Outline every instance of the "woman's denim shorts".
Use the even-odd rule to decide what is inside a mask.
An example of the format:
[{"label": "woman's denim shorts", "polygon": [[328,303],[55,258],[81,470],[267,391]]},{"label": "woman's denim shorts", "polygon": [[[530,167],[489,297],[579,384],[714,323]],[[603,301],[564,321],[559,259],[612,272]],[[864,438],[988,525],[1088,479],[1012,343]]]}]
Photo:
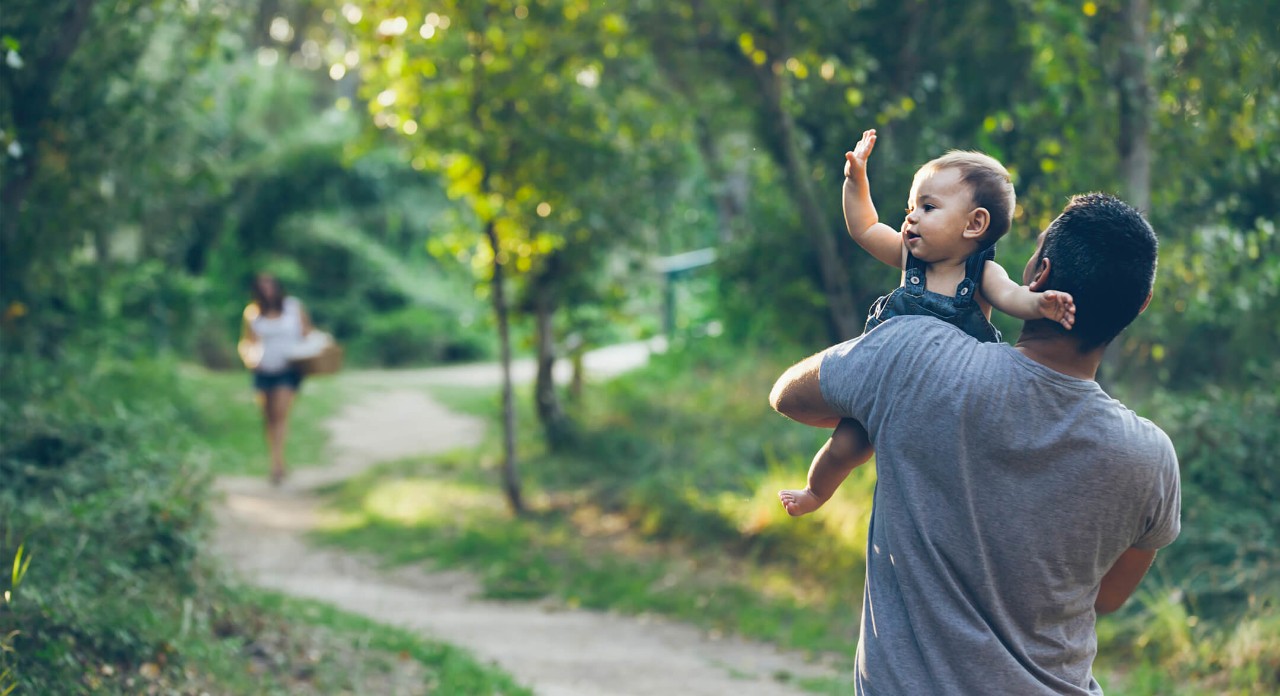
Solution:
[{"label": "woman's denim shorts", "polygon": [[302,372],[295,370],[287,370],[283,372],[271,373],[253,372],[253,384],[256,390],[266,392],[282,387],[286,387],[294,391],[298,390],[303,379]]}]

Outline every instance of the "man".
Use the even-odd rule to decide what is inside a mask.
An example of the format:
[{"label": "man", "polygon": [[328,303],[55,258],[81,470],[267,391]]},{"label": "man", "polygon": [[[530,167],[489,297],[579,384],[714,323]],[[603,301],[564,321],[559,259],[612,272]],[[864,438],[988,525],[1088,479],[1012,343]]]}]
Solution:
[{"label": "man", "polygon": [[[1049,320],[1026,321],[1017,345],[981,343],[933,317],[897,317],[862,336],[792,366],[777,382],[769,400],[781,414],[810,425],[832,429],[843,416],[862,422],[875,446],[878,478],[867,550],[867,571],[856,675],[857,694],[1101,694],[1090,669],[1096,652],[1095,615],[1117,610],[1141,581],[1159,548],[1172,542],[1180,530],[1180,492],[1176,456],[1165,433],[1105,394],[1094,380],[1106,346],[1148,305],[1154,281],[1157,243],[1153,230],[1137,211],[1108,194],[1077,195],[1041,236],[1022,278],[1032,291],[1061,290],[1075,297],[1077,322],[1070,331]],[[810,474],[810,488],[832,491],[849,472],[816,467]]]}]

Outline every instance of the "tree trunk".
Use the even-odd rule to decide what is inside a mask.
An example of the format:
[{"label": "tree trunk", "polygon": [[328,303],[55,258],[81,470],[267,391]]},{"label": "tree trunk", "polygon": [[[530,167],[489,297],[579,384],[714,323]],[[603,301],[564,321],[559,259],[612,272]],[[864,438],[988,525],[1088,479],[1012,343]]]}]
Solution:
[{"label": "tree trunk", "polygon": [[554,366],[556,357],[553,322],[554,306],[544,289],[536,288],[538,296],[534,298],[537,349],[535,391],[535,406],[549,448],[554,451],[562,448],[569,434],[567,419],[554,382]]},{"label": "tree trunk", "polygon": [[[853,302],[847,275],[839,253],[830,216],[826,215],[814,185],[811,166],[801,149],[794,120],[784,106],[783,91],[785,86],[781,75],[768,64],[755,70],[762,93],[767,119],[774,124],[772,132],[777,141],[771,150],[782,155],[782,164],[793,186],[794,195],[803,223],[808,230],[818,259],[821,283],[827,300],[834,340],[841,341],[857,336],[863,328],[862,316]],[[837,194],[832,192],[833,207]]]},{"label": "tree trunk", "polygon": [[513,513],[519,515],[525,512],[516,462],[515,437],[516,433],[511,365],[511,350],[509,318],[505,287],[505,270],[501,258],[501,248],[494,220],[490,219],[485,224],[485,233],[493,254],[493,275],[491,283],[491,295],[499,332],[502,375],[503,449],[504,455],[502,469],[504,491]]},{"label": "tree trunk", "polygon": [[575,407],[580,407],[582,398],[584,379],[584,364],[585,342],[572,348],[570,352],[570,358],[572,369],[571,378],[569,388],[569,394],[571,402]]},{"label": "tree trunk", "polygon": [[[513,514],[520,515],[525,511],[517,467],[515,447],[516,431],[511,363],[510,323],[505,284],[505,268],[503,263],[501,245],[494,218],[491,214],[485,216],[484,231],[493,256],[492,264],[491,297],[499,332],[502,379],[503,443],[502,475],[504,491]],[[478,67],[472,73],[474,83],[470,101],[469,118],[475,132],[484,134],[487,130],[480,110],[486,96],[485,69]],[[491,147],[482,147],[477,157],[481,169],[480,196],[490,195],[490,179],[495,162],[508,162],[510,153],[488,141]],[[486,1],[481,9],[481,17],[477,24],[482,42],[476,52],[484,50],[483,40],[493,6]]]},{"label": "tree trunk", "polygon": [[[1149,74],[1149,58],[1147,24],[1150,17],[1149,0],[1127,0],[1121,11],[1118,66],[1119,122],[1118,148],[1120,153],[1124,195],[1128,204],[1145,213],[1150,207],[1150,175],[1151,159],[1149,138],[1152,102]],[[1123,347],[1118,340],[1105,353],[1097,375],[1098,382],[1106,387],[1123,371],[1124,353]]]},{"label": "tree trunk", "polygon": [[1147,26],[1150,17],[1149,0],[1127,0],[1122,9],[1122,36],[1119,61],[1119,148],[1121,155],[1121,168],[1127,202],[1141,211],[1148,211],[1150,204],[1150,179],[1151,157],[1149,138],[1151,117],[1152,97],[1149,76],[1149,54]]},{"label": "tree trunk", "polygon": [[[18,255],[20,222],[26,198],[37,177],[37,164],[44,136],[42,123],[50,118],[50,108],[63,70],[77,48],[90,22],[92,12],[97,0],[77,0],[67,10],[63,16],[55,19],[56,35],[47,51],[40,55],[30,53],[30,47],[25,55],[28,65],[21,73],[0,68],[0,89],[6,90],[11,107],[13,136],[24,148],[21,162],[6,164],[9,176],[0,176],[0,297],[19,292],[34,260],[25,254]],[[0,157],[9,157],[1,151]]]},{"label": "tree trunk", "polygon": [[705,116],[700,115],[695,118],[695,129],[697,146],[711,182],[718,214],[719,230],[719,242],[730,243],[741,233],[749,238],[752,232],[748,229],[739,229],[748,227],[749,221],[745,215],[747,183],[745,173],[737,169],[727,171],[722,160],[712,127]]},{"label": "tree trunk", "polygon": [[[796,124],[784,106],[785,83],[776,61],[758,66],[740,52],[734,35],[730,41],[714,41],[714,50],[722,52],[734,62],[738,71],[757,83],[762,113],[760,117],[762,141],[775,161],[785,172],[793,187],[792,198],[810,235],[819,266],[819,280],[827,301],[832,338],[841,341],[858,335],[863,327],[863,314],[853,303],[849,283],[836,241],[836,228],[815,190],[811,167],[800,147]],[[732,235],[735,230],[735,216],[740,210],[731,184],[741,173],[736,172],[725,175],[710,132],[703,119],[698,119],[698,146],[717,191],[717,204],[721,218],[721,238]],[[658,64],[677,90],[697,106],[696,96],[702,86],[689,83],[667,46],[658,45],[656,53]],[[703,3],[691,2],[696,23],[713,21],[717,12]],[[778,13],[785,3],[772,3],[769,11]],[[787,18],[775,17],[775,25],[787,26]],[[745,226],[745,216],[737,216],[737,221]],[[660,41],[666,36],[660,31],[656,35]],[[775,59],[786,52],[775,51]]]}]

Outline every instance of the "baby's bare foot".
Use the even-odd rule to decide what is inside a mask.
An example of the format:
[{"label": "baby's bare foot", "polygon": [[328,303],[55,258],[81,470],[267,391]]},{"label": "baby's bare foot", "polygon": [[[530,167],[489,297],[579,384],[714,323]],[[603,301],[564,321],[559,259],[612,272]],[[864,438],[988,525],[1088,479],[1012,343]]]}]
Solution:
[{"label": "baby's bare foot", "polygon": [[807,489],[801,490],[780,490],[779,498],[787,512],[794,517],[805,515],[819,508],[823,504],[820,499]]}]

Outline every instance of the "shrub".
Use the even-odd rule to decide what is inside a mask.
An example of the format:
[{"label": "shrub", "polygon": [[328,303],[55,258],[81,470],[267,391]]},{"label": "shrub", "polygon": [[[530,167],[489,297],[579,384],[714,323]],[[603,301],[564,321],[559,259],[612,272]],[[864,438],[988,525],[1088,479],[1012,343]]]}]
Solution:
[{"label": "shrub", "polygon": [[349,342],[348,348],[354,360],[361,363],[391,367],[481,359],[488,355],[491,339],[476,326],[464,326],[458,316],[442,311],[416,307],[408,307],[388,313],[370,317],[357,336]]},{"label": "shrub", "polygon": [[1280,601],[1280,430],[1275,419],[1280,410],[1280,395],[1263,391],[1234,393],[1211,387],[1194,394],[1158,393],[1151,397],[1146,412],[1170,434],[1179,457],[1183,491],[1182,517],[1183,531],[1177,542],[1157,558],[1157,572],[1166,579],[1176,579],[1194,613],[1215,618],[1235,614],[1264,600]]},{"label": "shrub", "polygon": [[21,546],[30,560],[26,576],[3,607],[1,632],[18,631],[0,669],[10,668],[22,693],[79,693],[97,669],[163,661],[183,597],[191,595],[197,585],[196,550],[205,519],[206,478],[184,453],[191,448],[176,424],[190,416],[173,397],[175,378],[172,366],[164,363],[133,365],[90,358],[87,351],[79,357],[64,354],[61,366],[21,358],[4,360],[0,384],[7,399],[0,406],[0,532],[0,557],[7,565]]}]

